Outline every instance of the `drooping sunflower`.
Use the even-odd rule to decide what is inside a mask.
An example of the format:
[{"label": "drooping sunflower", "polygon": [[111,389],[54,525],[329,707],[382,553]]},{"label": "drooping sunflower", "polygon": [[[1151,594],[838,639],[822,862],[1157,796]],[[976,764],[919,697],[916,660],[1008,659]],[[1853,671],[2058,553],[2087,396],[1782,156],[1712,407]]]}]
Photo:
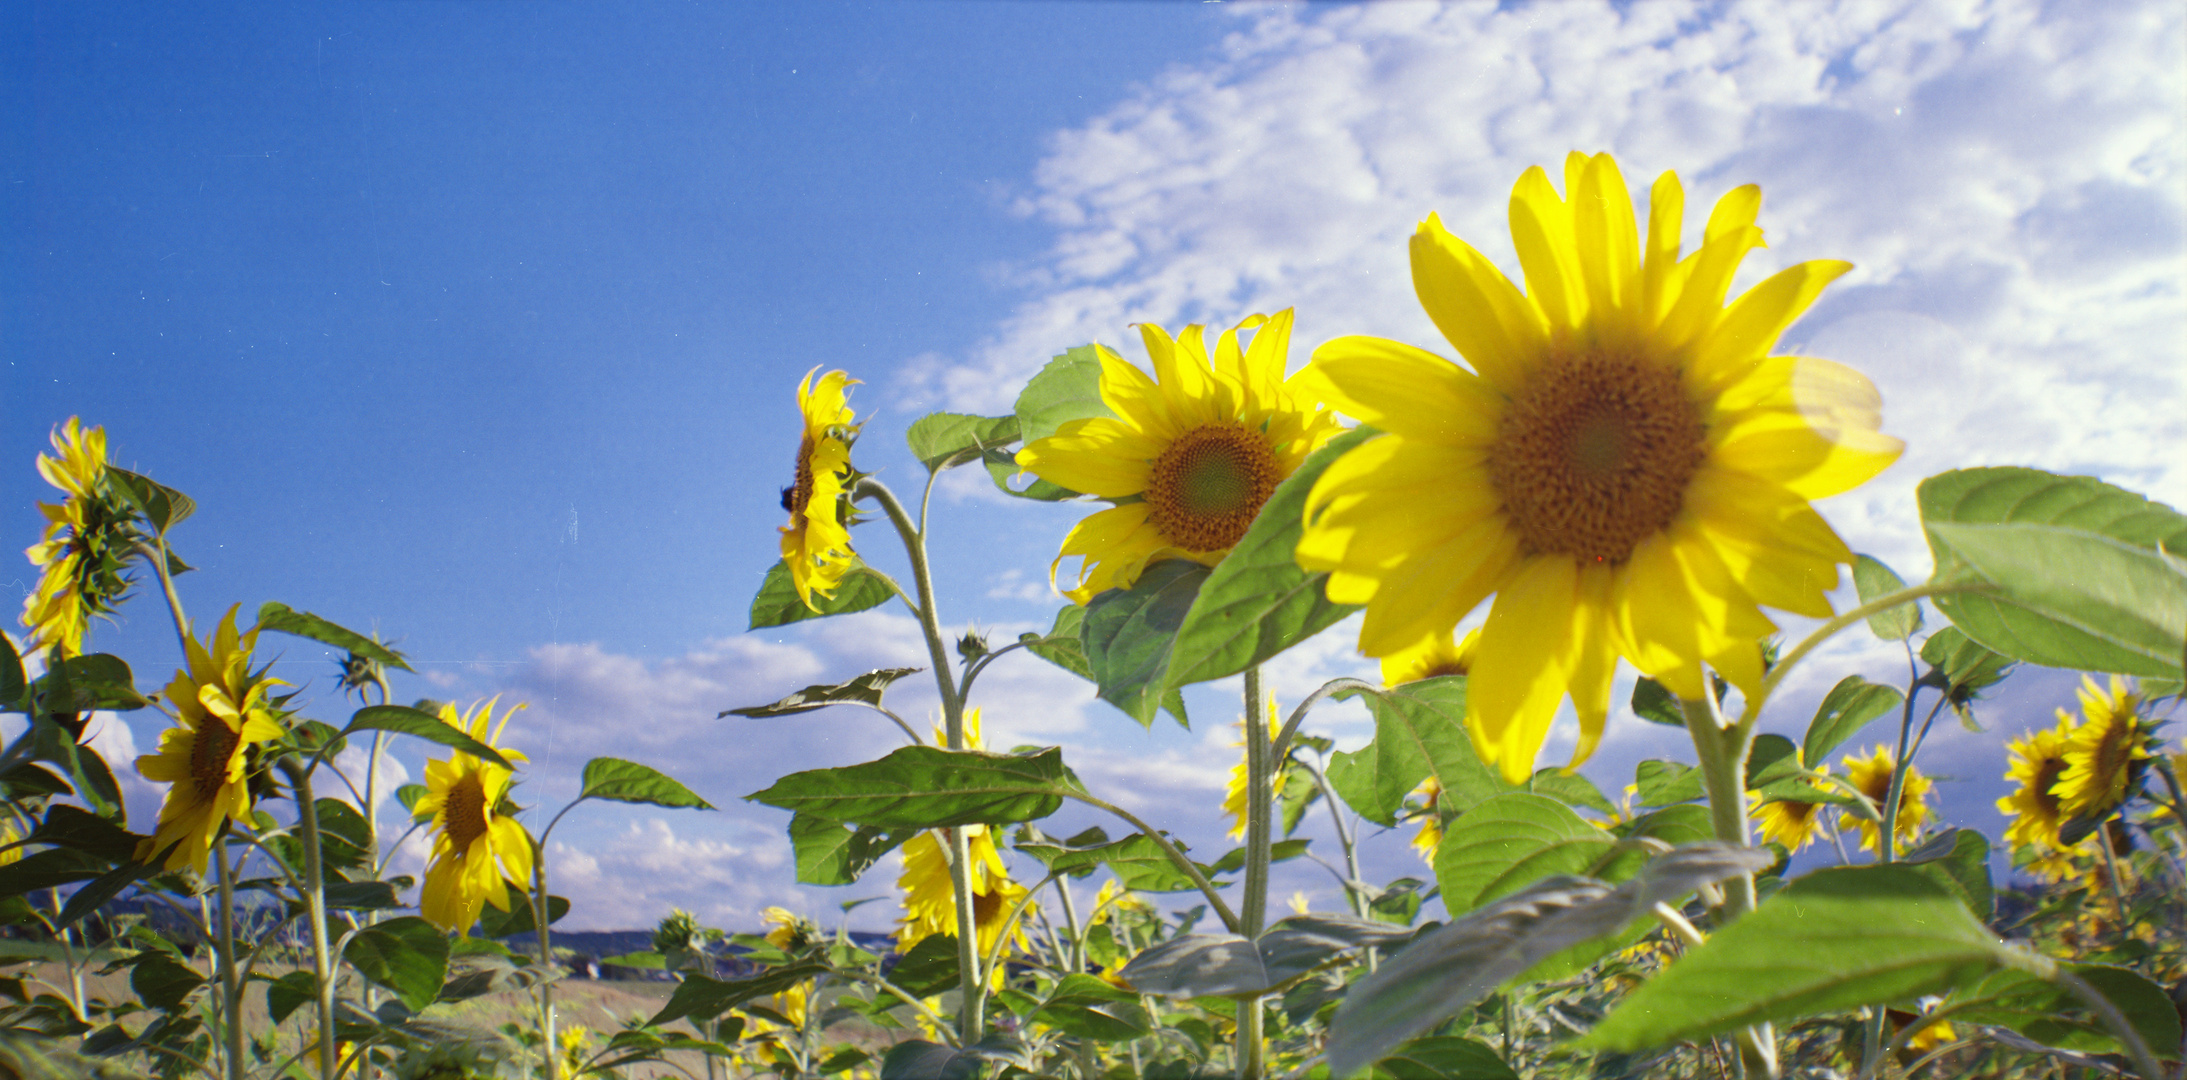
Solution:
[{"label": "drooping sunflower", "polygon": [[162,695],[178,723],[162,734],[156,753],[140,756],[135,765],[145,779],[170,785],[160,810],[155,835],[140,842],[135,857],[144,862],[173,846],[163,865],[166,870],[205,869],[216,836],[226,823],[247,821],[253,805],[246,775],[250,767],[249,747],[281,737],[283,730],[268,696],[271,688],[289,684],[249,668],[258,630],[239,634],[235,625],[236,605],[218,622],[209,651],[193,634],[185,635],[187,670],[179,670]]},{"label": "drooping sunflower", "polygon": [[[1763,839],[1783,844],[1789,852],[1796,853],[1815,840],[1822,823],[1822,813],[1830,804],[1780,800],[1767,800],[1757,791],[1750,791],[1751,815],[1756,822]],[[1828,765],[1818,765],[1816,771],[1827,774]]]},{"label": "drooping sunflower", "polygon": [[[2054,789],[2068,818],[2086,817],[2109,812],[2125,800],[2139,762],[2149,758],[2149,734],[2139,715],[2140,697],[2126,681],[2114,674],[2108,695],[2093,679],[2085,676],[2079,695],[2085,721],[2074,727],[2063,751],[2065,769]],[[2060,717],[2070,723],[2071,717],[2061,708]]]},{"label": "drooping sunflower", "polygon": [[60,504],[37,504],[48,522],[40,541],[25,551],[31,563],[42,570],[37,584],[25,600],[21,623],[31,631],[24,651],[41,651],[59,646],[66,655],[79,655],[90,618],[111,613],[131,584],[123,569],[139,539],[135,513],[108,484],[104,428],[83,429],[79,418],[72,417],[49,437],[58,457],[37,456],[38,473],[67,496]]},{"label": "drooping sunflower", "polygon": [[1413,645],[1380,658],[1380,673],[1385,687],[1392,687],[1408,682],[1443,676],[1466,675],[1471,671],[1479,639],[1479,630],[1467,632],[1463,640],[1455,641],[1451,632],[1439,632]]},{"label": "drooping sunflower", "polygon": [[[1237,839],[1244,836],[1248,823],[1249,794],[1247,788],[1248,769],[1244,753],[1245,744],[1242,738],[1232,745],[1241,749],[1240,758],[1231,771],[1222,808],[1231,819],[1230,838]],[[1277,767],[1272,786],[1271,798],[1281,799],[1287,779],[1287,771],[1282,768],[1280,763],[1274,763]],[[1267,723],[1264,728],[1270,741],[1274,741],[1279,724]],[[1276,717],[1276,702],[1272,695],[1268,701],[1265,717]]]},{"label": "drooping sunflower", "polygon": [[1758,188],[1740,187],[1716,203],[1699,250],[1681,259],[1683,192],[1672,172],[1655,181],[1644,245],[1625,183],[1609,154],[1569,156],[1562,199],[1538,166],[1519,178],[1509,208],[1526,293],[1431,215],[1411,239],[1413,282],[1425,309],[1471,370],[1420,348],[1374,337],[1341,337],[1318,348],[1311,368],[1334,406],[1388,433],[1354,449],[1322,475],[1310,496],[1298,562],[1329,573],[1329,599],[1368,606],[1358,646],[1382,658],[1450,628],[1493,593],[1469,690],[1469,725],[1479,750],[1515,783],[1525,781],[1561,700],[1571,696],[1582,728],[1572,761],[1585,761],[1601,737],[1619,657],[1689,701],[1705,693],[1704,664],[1751,695],[1764,672],[1759,641],[1775,629],[1761,606],[1822,618],[1850,552],[1808,501],[1853,488],[1895,460],[1903,444],[1878,433],[1881,400],[1865,376],[1828,360],[1768,355],[1781,333],[1849,263],[1822,260],[1793,266],[1725,305],[1736,264],[1761,241]]},{"label": "drooping sunflower", "polygon": [[[1109,588],[1129,588],[1149,563],[1177,557],[1213,566],[1237,543],[1274,490],[1315,449],[1342,430],[1336,418],[1302,387],[1299,377],[1284,377],[1293,312],[1289,308],[1270,316],[1253,315],[1220,335],[1211,358],[1200,326],[1192,325],[1174,340],[1159,325],[1141,324],[1141,333],[1156,373],[1153,379],[1106,348],[1101,349],[1101,399],[1116,416],[1073,420],[1018,453],[1021,468],[1060,486],[1117,503],[1082,520],[1067,536],[1050,574],[1066,557],[1082,557],[1077,585],[1062,592],[1080,605]],[[1238,333],[1254,330],[1250,344],[1240,349]]]},{"label": "drooping sunflower", "polygon": [[[424,769],[428,792],[412,808],[417,816],[431,815],[434,840],[420,895],[420,914],[437,926],[466,935],[487,902],[504,913],[510,910],[507,882],[528,883],[533,869],[533,843],[527,831],[509,812],[505,800],[515,775],[512,770],[456,749],[447,761],[428,761]],[[498,742],[510,718],[525,705],[512,706],[489,731],[497,695],[464,714],[452,704],[442,705],[439,715],[443,721],[496,750],[511,763],[528,761],[522,753],[501,747]]]},{"label": "drooping sunflower", "polygon": [[[955,901],[948,860],[939,831],[929,831],[912,838],[902,848],[903,872],[897,884],[904,892],[905,917],[899,920],[898,948],[905,951],[932,934],[956,936]],[[1011,879],[988,826],[976,824],[962,827],[967,838],[978,947],[983,957],[994,947],[1019,900],[1029,891]],[[983,744],[980,709],[967,710],[963,719],[966,748],[979,749]],[[1025,915],[1012,930],[1011,945],[1020,951],[1028,948],[1024,922],[1038,911],[1038,904],[1028,904]],[[939,725],[934,729],[935,744],[946,745],[946,734]]]},{"label": "drooping sunflower", "polygon": [[855,558],[844,516],[846,484],[850,476],[850,444],[858,431],[845,400],[845,388],[860,383],[840,370],[828,372],[815,387],[812,379],[819,367],[808,372],[797,393],[803,424],[792,486],[782,490],[782,507],[789,515],[789,524],[781,529],[781,554],[801,598],[810,609],[814,591],[830,597]]},{"label": "drooping sunflower", "polygon": [[2062,715],[2056,728],[2028,732],[2025,737],[2010,742],[2011,760],[2004,778],[2020,784],[2012,794],[1997,801],[1997,809],[2011,820],[2003,836],[2009,846],[2032,844],[2045,848],[2060,847],[2060,827],[2070,818],[2056,789],[2067,766],[2063,755],[2074,728],[2070,717]]},{"label": "drooping sunflower", "polygon": [[[1857,790],[1880,806],[1887,797],[1895,765],[1894,755],[1889,747],[1878,744],[1867,758],[1849,754],[1841,760],[1848,770],[1848,780]],[[1918,837],[1928,812],[1926,800],[1934,783],[1916,767],[1909,766],[1902,785],[1901,800],[1895,824],[1896,839],[1901,846]],[[1875,823],[1861,817],[1856,821],[1862,837],[1861,846],[1864,850],[1880,850],[1880,832]]]}]

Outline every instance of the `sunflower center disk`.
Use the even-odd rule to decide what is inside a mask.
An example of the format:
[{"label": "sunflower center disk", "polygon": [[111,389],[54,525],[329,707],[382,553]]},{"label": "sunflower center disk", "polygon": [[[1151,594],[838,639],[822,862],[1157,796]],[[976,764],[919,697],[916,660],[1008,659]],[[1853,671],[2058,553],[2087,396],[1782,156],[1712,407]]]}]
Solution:
[{"label": "sunflower center disk", "polygon": [[445,800],[446,833],[457,853],[467,852],[472,842],[487,831],[488,824],[482,783],[476,773],[461,777],[450,787]]},{"label": "sunflower center disk", "polygon": [[1217,551],[1236,545],[1279,481],[1277,461],[1263,434],[1240,427],[1211,425],[1194,429],[1172,442],[1155,461],[1143,496],[1152,521],[1176,547],[1195,552]]},{"label": "sunflower center disk", "polygon": [[1563,554],[1600,563],[1622,564],[1643,538],[1666,527],[1680,509],[1687,486],[1705,457],[1705,426],[1674,370],[1621,357],[1583,356],[1545,366],[1508,405],[1488,460],[1490,475],[1512,523],[1531,552]]},{"label": "sunflower center disk", "polygon": [[190,767],[192,779],[200,796],[205,798],[227,782],[227,766],[241,738],[220,716],[207,715],[199,727],[191,746]]},{"label": "sunflower center disk", "polygon": [[796,460],[794,486],[781,490],[781,507],[790,514],[794,526],[798,517],[810,501],[815,480],[811,465],[811,457],[815,448],[812,436],[808,432],[801,440]]}]

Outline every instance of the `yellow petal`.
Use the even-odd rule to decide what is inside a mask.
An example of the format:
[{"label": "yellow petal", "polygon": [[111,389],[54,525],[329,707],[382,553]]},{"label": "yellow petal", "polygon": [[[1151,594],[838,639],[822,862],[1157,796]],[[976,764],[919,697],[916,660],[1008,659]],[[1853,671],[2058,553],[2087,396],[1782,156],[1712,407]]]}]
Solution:
[{"label": "yellow petal", "polygon": [[1434,547],[1421,549],[1386,574],[1361,627],[1359,649],[1368,656],[1379,657],[1405,648],[1432,632],[1447,632],[1506,579],[1518,557],[1518,538],[1499,517],[1491,517]]},{"label": "yellow petal", "polygon": [[1553,332],[1578,330],[1588,314],[1585,286],[1574,250],[1570,209],[1551,186],[1545,172],[1537,165],[1526,170],[1516,185],[1508,208],[1514,244],[1524,273],[1529,298],[1540,309]]},{"label": "yellow petal", "polygon": [[1600,342],[1624,347],[1637,336],[1639,240],[1629,191],[1610,154],[1601,154],[1588,159],[1578,175],[1578,186],[1569,188],[1577,261]]},{"label": "yellow petal", "polygon": [[1103,417],[1068,421],[1053,436],[1037,440],[1016,455],[1020,468],[1068,489],[1105,498],[1120,498],[1145,491],[1151,464],[1167,445],[1117,420]]},{"label": "yellow petal", "polygon": [[1578,578],[1576,565],[1569,556],[1543,555],[1527,559],[1498,594],[1482,632],[1477,665],[1468,682],[1469,726],[1485,762],[1497,766],[1510,783],[1523,783],[1533,773],[1533,763],[1568,688],[1574,660]]},{"label": "yellow petal", "polygon": [[1675,172],[1667,171],[1658,177],[1650,192],[1650,219],[1647,249],[1643,271],[1643,307],[1646,325],[1652,326],[1660,322],[1675,291],[1671,286],[1672,271],[1679,262],[1682,240],[1683,189]]},{"label": "yellow petal", "polygon": [[1423,307],[1445,337],[1478,374],[1507,395],[1522,389],[1527,374],[1546,351],[1547,323],[1541,313],[1508,278],[1474,248],[1448,232],[1434,214],[1420,225],[1410,243],[1413,282]]},{"label": "yellow petal", "polygon": [[1742,366],[1766,355],[1789,325],[1812,304],[1826,286],[1853,268],[1851,263],[1834,260],[1812,260],[1781,271],[1741,296],[1723,314],[1702,342],[1689,369],[1688,384],[1704,392],[1712,391],[1725,379],[1738,373]]},{"label": "yellow petal", "polygon": [[1339,337],[1315,349],[1311,370],[1319,373],[1325,400],[1367,424],[1409,438],[1450,446],[1484,447],[1494,438],[1502,413],[1502,396],[1478,377],[1427,351],[1386,339],[1363,336]]}]

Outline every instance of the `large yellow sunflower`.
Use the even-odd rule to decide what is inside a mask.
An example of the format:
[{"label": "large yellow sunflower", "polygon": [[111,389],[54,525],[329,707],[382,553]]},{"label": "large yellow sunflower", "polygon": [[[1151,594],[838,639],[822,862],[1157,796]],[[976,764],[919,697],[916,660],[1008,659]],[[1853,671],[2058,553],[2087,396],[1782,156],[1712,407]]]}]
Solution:
[{"label": "large yellow sunflower", "polygon": [[[1886,798],[1895,766],[1894,755],[1888,747],[1878,744],[1867,759],[1850,754],[1841,760],[1848,770],[1848,780],[1854,787],[1880,807]],[[1895,832],[1898,843],[1903,846],[1918,837],[1928,812],[1926,800],[1934,784],[1915,767],[1908,767],[1902,786],[1900,806],[1896,819]],[[1861,847],[1866,850],[1880,850],[1880,832],[1875,822],[1860,817],[1856,823],[1862,836]]]},{"label": "large yellow sunflower", "polygon": [[1699,250],[1681,260],[1682,188],[1670,172],[1654,183],[1644,246],[1626,186],[1610,156],[1570,155],[1561,199],[1539,166],[1520,177],[1509,207],[1526,293],[1431,215],[1411,240],[1414,285],[1425,309],[1471,370],[1419,348],[1373,337],[1341,337],[1320,347],[1311,366],[1337,408],[1389,433],[1354,449],[1322,475],[1310,497],[1298,561],[1329,573],[1329,598],[1367,606],[1359,648],[1381,658],[1449,628],[1494,593],[1469,690],[1469,723],[1480,751],[1515,783],[1526,779],[1560,702],[1570,694],[1582,726],[1573,763],[1591,755],[1604,726],[1619,656],[1687,700],[1703,697],[1705,664],[1751,694],[1763,675],[1759,640],[1775,629],[1760,606],[1821,618],[1851,552],[1807,502],[1860,485],[1895,459],[1903,444],[1877,433],[1881,401],[1866,377],[1831,361],[1767,355],[1781,333],[1849,263],[1807,262],[1781,272],[1727,305],[1723,302],[1738,261],[1761,241],[1758,188],[1740,187],[1716,203]]},{"label": "large yellow sunflower", "polygon": [[2005,779],[2019,782],[2018,790],[1996,802],[1999,811],[2012,819],[2003,837],[2009,846],[2033,844],[2047,849],[2060,847],[2060,828],[2069,817],[2055,788],[2066,767],[2064,752],[2073,728],[2070,718],[2063,715],[2054,729],[2032,731],[2008,744],[2012,756]]},{"label": "large yellow sunflower", "polygon": [[67,496],[60,504],[37,504],[48,522],[40,541],[25,551],[32,564],[41,568],[40,580],[25,600],[21,622],[31,632],[24,651],[41,651],[58,646],[68,655],[79,655],[90,617],[110,612],[130,584],[121,572],[138,537],[134,528],[135,516],[106,485],[106,438],[102,427],[83,430],[79,418],[72,417],[49,437],[58,457],[37,456],[38,473]]},{"label": "large yellow sunflower", "polygon": [[[438,927],[466,934],[489,901],[500,911],[510,911],[507,881],[527,883],[533,871],[533,843],[526,829],[505,811],[504,800],[515,775],[512,770],[458,750],[446,761],[428,761],[424,769],[428,792],[415,803],[413,813],[432,816],[433,846],[420,894],[420,914]],[[524,754],[498,746],[503,729],[522,704],[510,708],[488,732],[498,695],[463,715],[452,703],[441,706],[440,719],[495,749],[512,762],[526,762]]]},{"label": "large yellow sunflower", "polygon": [[140,842],[135,858],[145,862],[174,845],[163,865],[166,870],[205,869],[216,834],[228,821],[246,822],[253,807],[246,777],[249,746],[279,738],[284,731],[267,696],[272,687],[289,685],[249,668],[258,630],[239,634],[235,625],[236,605],[218,622],[210,651],[192,635],[185,635],[187,670],[178,670],[163,695],[178,724],[163,733],[156,753],[138,757],[136,767],[147,780],[169,784],[153,836]]},{"label": "large yellow sunflower", "polygon": [[[1287,308],[1271,316],[1254,315],[1220,335],[1211,359],[1200,325],[1190,326],[1174,341],[1159,325],[1141,324],[1141,333],[1155,370],[1155,379],[1102,347],[1101,396],[1115,416],[1074,420],[1018,452],[1020,467],[1063,487],[1118,503],[1083,519],[1067,536],[1057,559],[1082,556],[1078,584],[1062,592],[1081,605],[1108,588],[1130,588],[1148,563],[1183,557],[1212,567],[1238,542],[1273,491],[1311,452],[1343,429],[1296,378],[1284,378],[1293,312]],[[1250,344],[1240,349],[1238,333],[1254,330]]]},{"label": "large yellow sunflower", "polygon": [[793,485],[782,490],[782,508],[789,513],[789,524],[781,529],[781,552],[801,599],[812,609],[812,592],[830,596],[855,558],[844,517],[845,484],[850,475],[850,443],[858,430],[845,400],[845,388],[859,383],[840,370],[829,372],[813,385],[815,368],[807,374],[797,391],[803,426]]},{"label": "large yellow sunflower", "polygon": [[[1780,800],[1766,800],[1758,791],[1749,791],[1750,814],[1757,824],[1763,839],[1783,844],[1789,852],[1796,853],[1815,840],[1822,823],[1822,812],[1830,804]],[[1817,766],[1817,772],[1828,774],[1828,765]]]},{"label": "large yellow sunflower", "polygon": [[[2114,674],[2108,695],[2087,675],[2079,692],[2085,722],[2074,727],[2063,751],[2065,768],[2054,789],[2068,818],[2085,817],[2109,812],[2124,801],[2135,762],[2149,758],[2148,735],[2139,715],[2140,697],[2127,682]],[[2060,709],[2060,718],[2070,723],[2070,715]]]}]

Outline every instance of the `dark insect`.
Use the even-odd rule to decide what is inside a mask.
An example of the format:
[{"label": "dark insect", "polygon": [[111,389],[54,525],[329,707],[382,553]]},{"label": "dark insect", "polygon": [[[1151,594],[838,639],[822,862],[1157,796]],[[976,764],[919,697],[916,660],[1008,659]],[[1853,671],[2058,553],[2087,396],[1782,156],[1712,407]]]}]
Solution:
[{"label": "dark insect", "polygon": [[783,511],[794,513],[796,509],[794,504],[796,490],[794,486],[786,486],[780,490],[780,503]]}]

